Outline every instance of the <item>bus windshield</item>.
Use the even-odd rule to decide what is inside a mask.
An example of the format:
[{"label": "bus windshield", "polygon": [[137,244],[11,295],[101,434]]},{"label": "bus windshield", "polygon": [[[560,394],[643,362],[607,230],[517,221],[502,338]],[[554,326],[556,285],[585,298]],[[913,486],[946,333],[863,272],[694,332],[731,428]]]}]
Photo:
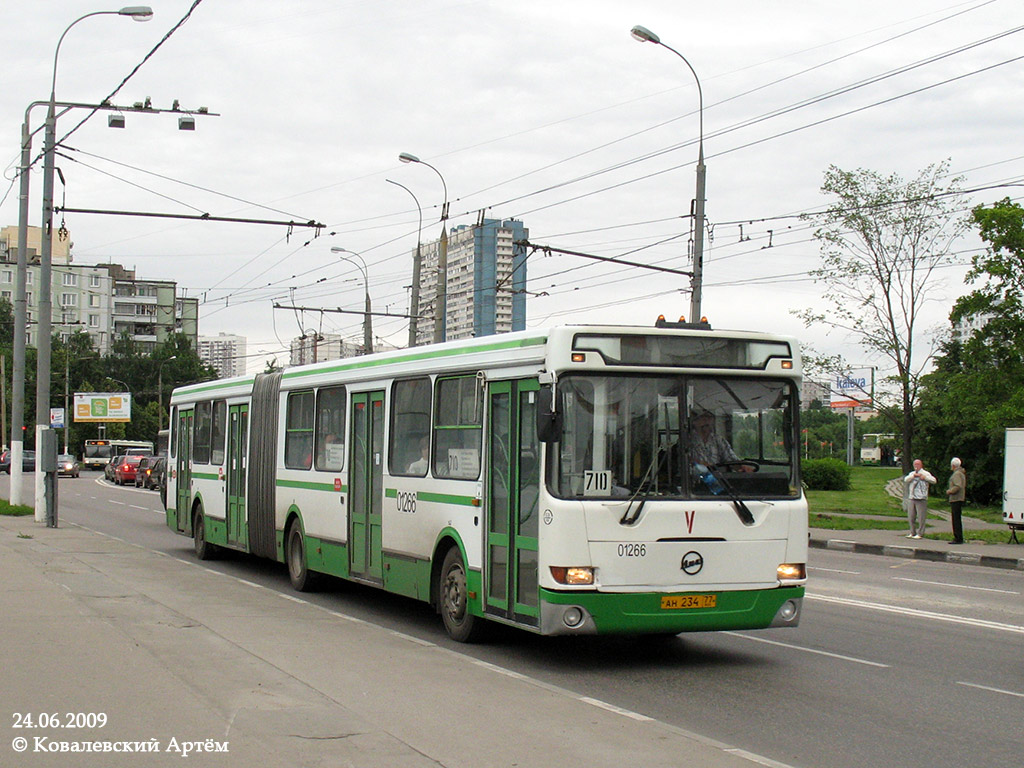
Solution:
[{"label": "bus windshield", "polygon": [[96,444],[91,441],[86,441],[84,453],[84,458],[97,459],[109,459],[113,457],[113,446],[107,442],[100,444]]},{"label": "bus windshield", "polygon": [[676,498],[793,498],[799,496],[797,442],[795,438],[797,397],[793,383],[781,380],[670,375],[632,376],[573,375],[559,380],[560,399],[564,406],[564,428],[551,476],[552,492],[563,498],[671,497]]}]

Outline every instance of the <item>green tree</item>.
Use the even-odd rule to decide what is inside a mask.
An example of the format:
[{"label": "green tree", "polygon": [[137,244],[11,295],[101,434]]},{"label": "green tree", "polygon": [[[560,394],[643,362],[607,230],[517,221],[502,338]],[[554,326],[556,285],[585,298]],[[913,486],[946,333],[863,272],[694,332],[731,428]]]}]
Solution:
[{"label": "green tree", "polygon": [[981,285],[956,303],[950,316],[953,325],[966,317],[982,313],[989,318],[984,327],[966,339],[952,339],[946,344],[933,372],[922,379],[920,427],[924,457],[934,466],[944,466],[954,454],[962,459],[970,474],[969,497],[982,502],[994,502],[1002,495],[1004,438],[1005,428],[1024,426],[1024,226],[1024,208],[1006,199],[989,206],[977,206],[972,212],[972,220],[989,246],[983,254],[975,256],[967,280]]},{"label": "green tree", "polygon": [[[875,392],[876,406],[893,423],[892,431],[903,435],[902,461],[907,471],[911,462],[920,377],[935,351],[927,348],[923,353],[917,348],[920,312],[930,297],[934,270],[952,261],[951,246],[967,225],[957,213],[962,195],[959,178],[947,179],[947,161],[926,167],[915,180],[905,181],[895,174],[884,176],[871,170],[844,171],[832,165],[826,173],[822,191],[835,199],[821,216],[808,216],[821,222],[814,235],[821,245],[822,266],[810,273],[824,288],[823,297],[830,308],[827,313],[809,309],[797,312],[807,326],[824,325],[844,331],[871,356],[884,360],[889,374],[880,378],[885,390]],[[840,364],[836,374],[850,367]]]}]

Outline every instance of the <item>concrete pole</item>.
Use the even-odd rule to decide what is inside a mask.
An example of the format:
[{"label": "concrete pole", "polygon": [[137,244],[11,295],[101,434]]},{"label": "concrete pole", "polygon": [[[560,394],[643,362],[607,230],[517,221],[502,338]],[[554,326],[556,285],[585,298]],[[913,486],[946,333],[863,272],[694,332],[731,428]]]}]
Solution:
[{"label": "concrete pole", "polygon": [[28,211],[29,200],[31,151],[31,133],[29,127],[30,106],[27,111],[22,128],[19,199],[18,246],[15,285],[13,349],[12,359],[11,459],[10,503],[17,506],[23,503],[22,482],[22,468],[24,421],[25,369],[27,323],[26,294]]}]

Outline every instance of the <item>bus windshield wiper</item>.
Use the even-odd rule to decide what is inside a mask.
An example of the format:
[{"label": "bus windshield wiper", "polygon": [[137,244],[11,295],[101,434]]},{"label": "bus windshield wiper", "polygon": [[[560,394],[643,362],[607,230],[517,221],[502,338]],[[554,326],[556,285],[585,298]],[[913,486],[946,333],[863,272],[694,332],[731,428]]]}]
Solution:
[{"label": "bus windshield wiper", "polygon": [[755,524],[755,519],[752,513],[741,498],[736,494],[735,490],[725,477],[718,470],[716,466],[708,466],[708,470],[721,485],[732,502],[732,506],[740,520],[744,525],[749,526]]}]

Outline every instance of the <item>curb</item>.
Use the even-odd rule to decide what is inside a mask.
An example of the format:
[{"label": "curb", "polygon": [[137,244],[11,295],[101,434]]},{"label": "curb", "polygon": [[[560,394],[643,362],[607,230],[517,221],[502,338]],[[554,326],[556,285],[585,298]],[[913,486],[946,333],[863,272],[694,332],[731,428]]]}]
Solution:
[{"label": "curb", "polygon": [[808,545],[812,548],[826,549],[876,555],[981,566],[1024,571],[1024,558],[997,557],[965,552],[951,552],[923,549],[907,546],[870,544],[840,539],[811,539]]}]

